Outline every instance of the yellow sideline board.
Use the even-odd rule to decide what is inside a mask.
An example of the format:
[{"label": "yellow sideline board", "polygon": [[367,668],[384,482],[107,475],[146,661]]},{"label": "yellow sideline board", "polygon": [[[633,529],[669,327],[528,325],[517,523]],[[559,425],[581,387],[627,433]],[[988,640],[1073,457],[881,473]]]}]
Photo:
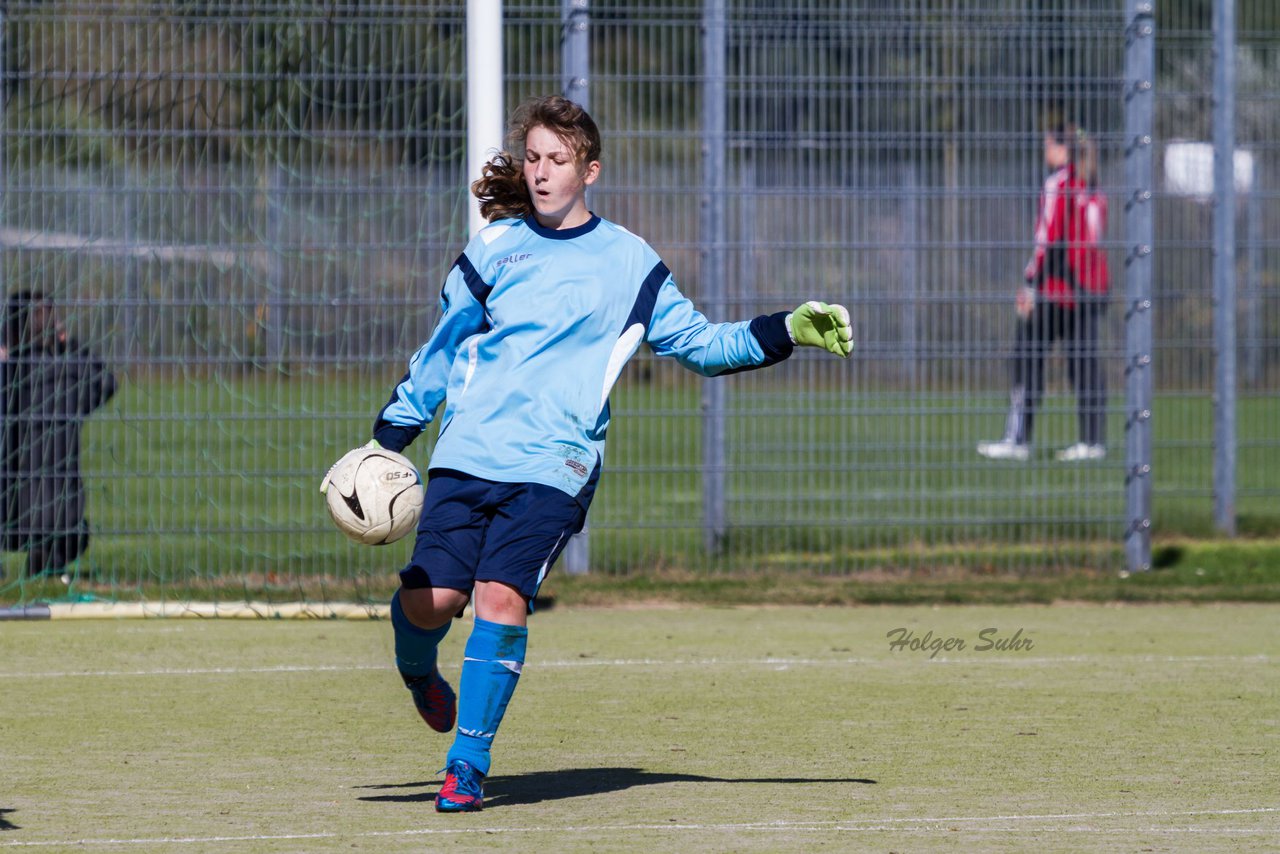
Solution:
[{"label": "yellow sideline board", "polygon": [[0,620],[188,618],[237,619],[339,619],[356,620],[389,618],[389,605],[382,605],[338,602],[318,603],[291,602],[283,603],[249,602],[232,603],[208,602],[138,602],[118,603],[96,602],[38,604],[0,608]]}]

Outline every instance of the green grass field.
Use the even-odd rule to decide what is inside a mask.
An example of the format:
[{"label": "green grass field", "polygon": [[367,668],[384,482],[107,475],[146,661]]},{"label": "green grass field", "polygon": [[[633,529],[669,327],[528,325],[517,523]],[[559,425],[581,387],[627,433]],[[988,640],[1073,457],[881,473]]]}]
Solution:
[{"label": "green grass field", "polygon": [[[1065,466],[1052,462],[1051,448],[1071,441],[1073,401],[1065,395],[1048,401],[1039,457],[1030,464],[993,464],[976,457],[973,443],[998,431],[1004,404],[999,395],[841,393],[803,402],[808,417],[794,419],[795,394],[738,382],[729,393],[727,538],[718,557],[703,551],[699,380],[646,384],[630,381],[616,393],[607,469],[590,518],[593,569],[621,574],[657,568],[845,572],[939,566],[1035,571],[1084,567],[1115,570],[1124,567],[1124,463],[1118,450],[1123,428],[1117,412],[1110,429],[1118,452],[1101,465]],[[325,595],[348,598],[381,586],[404,562],[407,543],[375,551],[348,543],[332,529],[315,486],[326,467],[352,444],[362,441],[397,372],[381,376],[348,374],[289,378],[261,374],[184,382],[141,378],[127,382],[120,394],[86,429],[84,465],[96,538],[81,568],[85,591],[109,598],[167,595],[288,596],[307,594],[307,579],[319,579]],[[1160,540],[1214,537],[1211,458],[1212,412],[1208,398],[1168,397],[1158,401],[1154,530]],[[1242,399],[1238,516],[1243,536],[1280,537],[1280,501],[1276,501],[1280,397]],[[20,557],[8,557],[0,602],[28,600],[32,593],[19,583]],[[411,452],[425,463],[429,442],[425,437]]]},{"label": "green grass field", "polygon": [[[379,622],[93,621],[0,624],[5,655],[0,667],[0,850],[145,852],[502,851],[1275,851],[1280,845],[1275,759],[1280,748],[1279,605],[1000,607],[553,609],[534,615],[526,670],[498,740],[485,813],[439,816],[430,808],[448,739],[424,728],[392,668],[390,626]],[[966,647],[938,653],[889,646],[899,629],[930,640],[960,639]],[[455,678],[468,626],[462,621],[444,643],[445,674]],[[985,636],[1017,645],[983,650]]]}]

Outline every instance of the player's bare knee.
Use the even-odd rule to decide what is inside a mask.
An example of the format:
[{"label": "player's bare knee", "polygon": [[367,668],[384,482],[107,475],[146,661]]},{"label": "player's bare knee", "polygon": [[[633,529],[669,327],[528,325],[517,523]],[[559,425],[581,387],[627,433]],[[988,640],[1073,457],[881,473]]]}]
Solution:
[{"label": "player's bare knee", "polygon": [[469,597],[461,591],[444,588],[406,588],[402,587],[399,594],[401,607],[409,621],[416,626],[426,629],[433,629],[444,625],[466,606]]},{"label": "player's bare knee", "polygon": [[494,581],[476,583],[476,615],[482,619],[507,625],[526,625],[528,611],[528,600],[515,588],[503,583]]}]

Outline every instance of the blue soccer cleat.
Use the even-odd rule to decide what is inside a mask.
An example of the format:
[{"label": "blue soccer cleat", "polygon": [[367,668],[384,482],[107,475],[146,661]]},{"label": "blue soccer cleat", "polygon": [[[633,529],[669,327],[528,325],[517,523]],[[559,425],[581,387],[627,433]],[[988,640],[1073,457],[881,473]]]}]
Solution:
[{"label": "blue soccer cleat", "polygon": [[455,692],[436,668],[426,676],[411,677],[402,672],[401,675],[413,698],[415,706],[423,719],[433,730],[443,733],[450,731],[453,727],[456,719],[457,705]]},{"label": "blue soccer cleat", "polygon": [[435,799],[435,808],[437,812],[452,812],[479,811],[483,809],[483,792],[482,783],[484,776],[463,760],[452,760],[445,769],[445,781]]}]

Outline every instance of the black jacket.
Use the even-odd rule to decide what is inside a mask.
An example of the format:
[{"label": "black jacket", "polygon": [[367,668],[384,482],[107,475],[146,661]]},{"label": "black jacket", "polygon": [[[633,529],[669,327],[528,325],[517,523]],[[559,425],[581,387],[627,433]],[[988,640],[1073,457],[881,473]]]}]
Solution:
[{"label": "black jacket", "polygon": [[71,342],[49,347],[27,346],[12,352],[0,366],[3,438],[0,448],[0,510],[10,534],[44,533],[77,528],[83,521],[85,501],[80,472],[80,439],[83,420],[116,392],[116,379],[94,353]]}]

